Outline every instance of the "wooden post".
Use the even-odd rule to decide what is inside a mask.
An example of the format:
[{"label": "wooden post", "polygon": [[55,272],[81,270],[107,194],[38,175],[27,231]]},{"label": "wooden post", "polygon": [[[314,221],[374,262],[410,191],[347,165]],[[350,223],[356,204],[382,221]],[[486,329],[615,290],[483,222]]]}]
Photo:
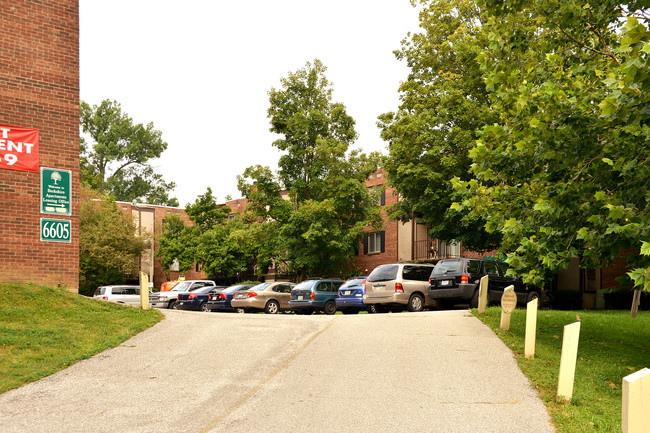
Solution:
[{"label": "wooden post", "polygon": [[636,318],[640,304],[641,292],[640,290],[634,290],[633,300],[632,303],[631,312],[630,314],[632,318]]},{"label": "wooden post", "polygon": [[481,278],[480,282],[479,293],[478,314],[484,314],[487,305],[488,285],[488,276],[486,275]]},{"label": "wooden post", "polygon": [[517,297],[514,291],[514,286],[510,285],[504,289],[504,292],[501,298],[501,316],[500,329],[508,332],[510,325],[511,314],[516,307],[517,301]]},{"label": "wooden post", "polygon": [[141,308],[144,310],[150,310],[149,299],[149,286],[148,275],[143,272],[140,272],[140,294]]},{"label": "wooden post", "polygon": [[622,429],[623,433],[650,433],[650,369],[645,368],[623,378],[622,393]]},{"label": "wooden post", "polygon": [[538,298],[536,298],[531,301],[527,303],[526,325],[525,346],[525,358],[534,358],[535,354],[536,334],[537,313],[538,309]]},{"label": "wooden post", "polygon": [[577,357],[577,352],[579,339],[580,327],[581,322],[575,322],[564,327],[563,339],[561,356],[557,395],[558,400],[563,399],[569,402],[572,397]]}]

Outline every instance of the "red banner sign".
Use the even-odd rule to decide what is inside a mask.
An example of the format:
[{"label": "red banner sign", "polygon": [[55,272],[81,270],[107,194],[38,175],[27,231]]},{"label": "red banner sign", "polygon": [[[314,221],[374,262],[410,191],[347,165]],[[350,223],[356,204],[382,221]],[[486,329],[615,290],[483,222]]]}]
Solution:
[{"label": "red banner sign", "polygon": [[35,129],[0,125],[0,168],[24,171],[37,172],[39,168],[39,132]]}]

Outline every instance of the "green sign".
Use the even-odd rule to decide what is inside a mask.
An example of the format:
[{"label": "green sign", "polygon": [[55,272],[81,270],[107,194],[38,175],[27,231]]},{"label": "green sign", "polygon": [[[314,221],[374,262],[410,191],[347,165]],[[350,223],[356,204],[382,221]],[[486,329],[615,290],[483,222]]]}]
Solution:
[{"label": "green sign", "polygon": [[41,167],[41,213],[63,215],[71,215],[71,171],[67,170],[63,170]]},{"label": "green sign", "polygon": [[41,218],[40,221],[40,241],[61,242],[71,243],[71,220],[61,220],[57,219]]}]

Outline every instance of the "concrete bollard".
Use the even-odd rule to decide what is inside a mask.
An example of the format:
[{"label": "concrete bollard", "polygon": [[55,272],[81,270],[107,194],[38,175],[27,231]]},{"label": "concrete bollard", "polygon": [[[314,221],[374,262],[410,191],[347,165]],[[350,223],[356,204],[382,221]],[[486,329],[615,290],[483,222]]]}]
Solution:
[{"label": "concrete bollard", "polygon": [[650,369],[645,368],[623,378],[622,393],[622,429],[623,433],[650,433]]},{"label": "concrete bollard", "polygon": [[565,399],[563,400],[570,401],[572,397],[575,374],[580,328],[581,322],[575,322],[564,327],[563,339],[561,356],[557,395],[558,400]]},{"label": "concrete bollard", "polygon": [[144,310],[150,310],[149,299],[149,286],[148,275],[143,272],[140,272],[140,294],[141,308]]},{"label": "concrete bollard", "polygon": [[479,293],[478,314],[484,314],[487,306],[488,286],[488,276],[486,275],[480,279]]},{"label": "concrete bollard", "polygon": [[536,329],[538,306],[538,298],[537,298],[527,303],[526,325],[525,344],[525,357],[530,359],[534,358],[535,354],[536,336]]},{"label": "concrete bollard", "polygon": [[501,314],[500,329],[508,332],[510,325],[511,313],[516,308],[517,302],[517,297],[512,284],[504,289],[504,292],[501,298]]}]

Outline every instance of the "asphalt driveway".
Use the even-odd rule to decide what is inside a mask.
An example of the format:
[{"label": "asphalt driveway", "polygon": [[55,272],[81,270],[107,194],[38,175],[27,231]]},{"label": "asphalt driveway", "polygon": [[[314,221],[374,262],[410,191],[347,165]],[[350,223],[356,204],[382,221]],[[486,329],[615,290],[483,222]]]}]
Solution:
[{"label": "asphalt driveway", "polygon": [[0,395],[0,428],[1,432],[307,432],[529,432],[553,432],[544,406],[516,364],[512,353],[489,329],[465,310],[433,312],[342,316],[315,316],[211,313],[167,311],[165,320],[121,345],[42,380]]}]

